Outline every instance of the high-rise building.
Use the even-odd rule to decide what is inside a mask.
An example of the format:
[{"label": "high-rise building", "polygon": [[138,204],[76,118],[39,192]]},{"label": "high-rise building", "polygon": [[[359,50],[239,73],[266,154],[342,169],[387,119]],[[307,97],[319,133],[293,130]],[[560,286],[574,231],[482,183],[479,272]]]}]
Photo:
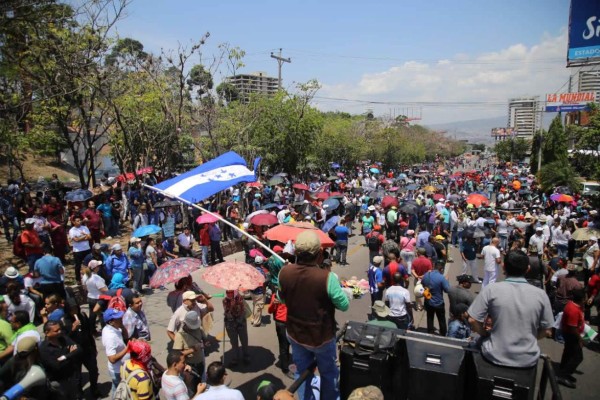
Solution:
[{"label": "high-rise building", "polygon": [[240,96],[240,101],[247,103],[250,99],[250,95],[255,93],[269,95],[274,95],[278,90],[278,78],[267,76],[265,72],[254,72],[247,74],[239,74],[232,76],[226,78],[226,81],[234,85],[238,91]]},{"label": "high-rise building", "polygon": [[596,96],[597,100],[600,93],[600,65],[594,65],[590,66],[579,68],[577,72],[571,77],[572,81],[571,84],[572,90],[573,92],[576,87],[578,92],[596,92]]},{"label": "high-rise building", "polygon": [[531,139],[537,130],[541,129],[541,117],[542,107],[538,96],[526,97],[509,99],[508,112],[508,122],[507,127],[512,128],[513,132],[516,132],[515,136],[527,139]]}]

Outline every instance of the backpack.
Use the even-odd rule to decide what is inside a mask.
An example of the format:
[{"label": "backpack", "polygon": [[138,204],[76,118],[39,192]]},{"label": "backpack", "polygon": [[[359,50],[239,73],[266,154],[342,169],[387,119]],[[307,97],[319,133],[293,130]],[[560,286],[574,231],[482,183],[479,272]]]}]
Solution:
[{"label": "backpack", "polygon": [[108,308],[112,308],[119,311],[126,312],[127,308],[126,302],[122,294],[123,289],[121,288],[117,290],[116,295],[111,297],[108,303],[107,309]]},{"label": "backpack", "polygon": [[27,259],[25,251],[25,248],[22,241],[21,235],[17,235],[17,236],[13,244],[13,254],[18,257],[24,260],[28,260]]},{"label": "backpack", "polygon": [[378,251],[379,249],[380,244],[378,236],[375,234],[370,234],[368,238],[367,239],[367,243],[369,250],[374,251]]},{"label": "backpack", "polygon": [[132,371],[126,379],[121,379],[118,385],[115,390],[114,397],[113,395],[113,400],[132,400],[133,398],[129,384],[132,378],[136,376],[140,372],[144,372],[144,369],[138,368]]}]

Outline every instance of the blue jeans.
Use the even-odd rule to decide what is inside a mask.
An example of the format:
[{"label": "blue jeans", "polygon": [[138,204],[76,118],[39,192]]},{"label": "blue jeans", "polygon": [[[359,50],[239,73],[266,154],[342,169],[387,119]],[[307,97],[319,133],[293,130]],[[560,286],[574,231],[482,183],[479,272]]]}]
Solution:
[{"label": "blue jeans", "polygon": [[557,243],[556,248],[558,252],[558,256],[561,258],[567,258],[568,254],[568,245],[558,244]]},{"label": "blue jeans", "polygon": [[202,258],[202,262],[203,266],[208,266],[208,260],[209,246],[203,246],[205,245],[201,246]]},{"label": "blue jeans", "polygon": [[[292,349],[292,357],[297,369],[294,379],[298,379],[301,373],[308,368],[316,360],[318,369],[321,379],[320,398],[330,400],[336,400],[340,398],[339,387],[339,371],[336,362],[336,340],[334,338],[317,348],[306,347],[296,342],[288,336]],[[311,400],[313,395],[311,390],[305,390],[306,384],[304,383],[298,388],[298,398],[301,400]],[[311,382],[313,374],[310,374],[305,382]]]},{"label": "blue jeans", "polygon": [[109,374],[111,377],[111,381],[112,385],[111,390],[111,398],[113,398],[117,387],[119,384],[121,380],[120,376],[120,372],[118,372],[114,374]]}]

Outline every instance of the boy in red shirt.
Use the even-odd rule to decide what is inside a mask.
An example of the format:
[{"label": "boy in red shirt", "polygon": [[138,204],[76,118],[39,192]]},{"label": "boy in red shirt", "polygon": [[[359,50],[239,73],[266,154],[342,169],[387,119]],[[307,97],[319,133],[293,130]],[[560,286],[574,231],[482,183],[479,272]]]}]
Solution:
[{"label": "boy in red shirt", "polygon": [[576,379],[573,375],[577,367],[583,360],[583,341],[581,334],[584,330],[585,323],[583,310],[585,294],[583,289],[574,289],[571,293],[573,299],[568,301],[564,308],[561,323],[561,328],[564,339],[564,347],[561,359],[559,375],[557,379],[558,383],[571,388],[576,388]]}]

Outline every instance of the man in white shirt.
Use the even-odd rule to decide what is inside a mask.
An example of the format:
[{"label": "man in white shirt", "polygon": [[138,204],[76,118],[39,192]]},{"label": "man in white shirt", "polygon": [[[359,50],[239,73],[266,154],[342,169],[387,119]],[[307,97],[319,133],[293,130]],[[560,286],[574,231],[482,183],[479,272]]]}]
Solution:
[{"label": "man in white shirt", "polygon": [[112,391],[113,395],[120,381],[120,370],[123,362],[129,359],[129,354],[125,343],[128,339],[128,334],[123,324],[122,319],[124,312],[109,308],[103,313],[103,317],[106,324],[102,330],[102,343],[104,347],[107,358],[108,371],[112,382]]},{"label": "man in white shirt", "polygon": [[388,319],[395,323],[398,329],[407,329],[409,324],[412,313],[410,294],[408,290],[400,285],[403,281],[401,274],[397,272],[392,277],[394,284],[387,289],[386,289],[383,300],[390,308],[390,313]]},{"label": "man in white shirt", "polygon": [[490,284],[496,282],[497,276],[501,262],[501,254],[498,248],[499,243],[499,239],[495,237],[492,239],[491,243],[483,248],[480,257],[484,259],[484,278],[483,282],[482,287],[485,287]]},{"label": "man in white shirt", "polygon": [[210,301],[202,294],[197,294],[193,291],[190,290],[183,293],[182,298],[182,304],[173,314],[167,326],[167,334],[171,340],[174,340],[176,331],[177,332],[182,324],[188,311],[196,311],[202,319],[208,312],[214,311],[214,307]]},{"label": "man in white shirt", "polygon": [[215,361],[210,364],[207,369],[207,379],[208,389],[193,399],[196,400],[244,400],[242,393],[238,390],[229,388],[225,383],[226,370],[222,362]]},{"label": "man in white shirt", "polygon": [[182,257],[193,257],[192,251],[194,239],[192,235],[189,227],[185,227],[183,232],[177,236],[177,243],[179,247],[179,255]]},{"label": "man in white shirt", "polygon": [[84,258],[91,253],[90,241],[91,237],[90,231],[86,226],[82,225],[82,217],[78,215],[73,217],[73,226],[69,231],[69,236],[68,234],[69,241],[73,249],[74,262],[75,266],[75,277],[78,284],[81,284],[81,266]]},{"label": "man in white shirt", "polygon": [[535,235],[532,235],[529,241],[528,248],[530,252],[535,248],[534,252],[540,257],[543,255],[545,247],[545,239],[543,235],[543,227],[537,227],[535,231]]}]

